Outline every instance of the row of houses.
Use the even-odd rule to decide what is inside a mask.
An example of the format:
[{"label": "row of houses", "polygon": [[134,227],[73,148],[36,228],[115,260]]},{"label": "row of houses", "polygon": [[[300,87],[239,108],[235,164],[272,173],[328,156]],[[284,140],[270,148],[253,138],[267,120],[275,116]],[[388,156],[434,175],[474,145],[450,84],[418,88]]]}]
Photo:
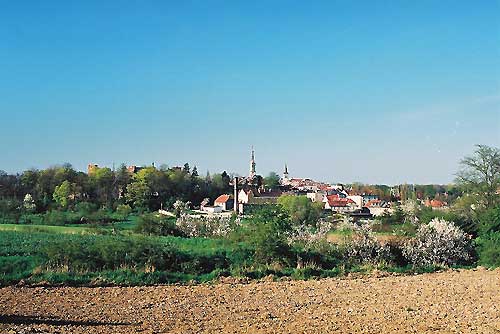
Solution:
[{"label": "row of houses", "polygon": [[[324,209],[336,213],[354,213],[361,210],[368,210],[369,214],[376,216],[392,211],[390,204],[377,198],[372,195],[350,195],[340,187],[336,186],[327,189],[307,192],[297,189],[293,189],[285,191],[279,190],[274,190],[270,191],[249,189],[242,189],[237,192],[237,199],[236,208],[239,213],[244,213],[246,206],[252,205],[275,204],[280,196],[285,195],[291,195],[295,196],[304,195],[313,202],[319,202],[323,203]],[[200,210],[210,213],[216,213],[234,210],[235,206],[234,194],[222,194],[214,200],[211,206],[208,200],[203,201],[200,206]]]}]

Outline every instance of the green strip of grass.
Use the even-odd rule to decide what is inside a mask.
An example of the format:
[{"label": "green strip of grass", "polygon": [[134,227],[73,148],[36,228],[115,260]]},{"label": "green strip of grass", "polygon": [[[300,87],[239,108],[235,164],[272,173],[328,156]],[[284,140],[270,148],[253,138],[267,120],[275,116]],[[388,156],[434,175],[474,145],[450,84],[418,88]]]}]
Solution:
[{"label": "green strip of grass", "polygon": [[9,224],[0,224],[0,231],[6,231],[29,232],[37,232],[52,233],[75,234],[96,234],[96,228],[89,227],[73,226],[60,226],[38,225],[31,225]]}]

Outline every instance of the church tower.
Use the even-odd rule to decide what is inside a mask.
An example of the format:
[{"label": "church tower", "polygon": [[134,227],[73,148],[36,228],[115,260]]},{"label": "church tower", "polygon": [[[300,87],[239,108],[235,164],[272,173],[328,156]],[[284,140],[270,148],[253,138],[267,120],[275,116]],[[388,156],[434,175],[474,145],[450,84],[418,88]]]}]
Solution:
[{"label": "church tower", "polygon": [[287,169],[287,165],[286,163],[284,167],[283,180],[285,183],[288,182],[289,178],[288,167]]},{"label": "church tower", "polygon": [[256,175],[256,170],[255,155],[254,150],[252,145],[251,156],[250,167],[250,171],[249,178],[254,178]]}]

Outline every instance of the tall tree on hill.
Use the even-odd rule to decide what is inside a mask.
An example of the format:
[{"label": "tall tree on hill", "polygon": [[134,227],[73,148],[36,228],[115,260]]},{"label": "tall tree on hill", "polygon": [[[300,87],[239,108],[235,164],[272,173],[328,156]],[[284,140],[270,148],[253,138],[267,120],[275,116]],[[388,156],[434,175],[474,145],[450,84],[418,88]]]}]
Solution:
[{"label": "tall tree on hill", "polygon": [[105,167],[103,168],[94,168],[92,173],[88,174],[93,187],[97,202],[103,206],[111,207],[113,199],[114,178],[114,174],[110,168]]},{"label": "tall tree on hill", "polygon": [[461,162],[461,168],[457,175],[457,182],[463,186],[469,192],[479,196],[481,202],[487,207],[491,207],[500,204],[500,196],[498,193],[500,189],[500,149],[483,145],[476,145],[476,149],[473,155],[465,157]]},{"label": "tall tree on hill", "polygon": [[268,176],[264,178],[263,183],[264,181],[264,186],[269,189],[277,189],[280,183],[280,177],[277,173],[273,172],[270,172]]},{"label": "tall tree on hill", "polygon": [[114,187],[115,197],[118,198],[123,198],[125,194],[127,186],[131,182],[132,178],[131,174],[128,170],[125,164],[121,164],[115,173]]}]

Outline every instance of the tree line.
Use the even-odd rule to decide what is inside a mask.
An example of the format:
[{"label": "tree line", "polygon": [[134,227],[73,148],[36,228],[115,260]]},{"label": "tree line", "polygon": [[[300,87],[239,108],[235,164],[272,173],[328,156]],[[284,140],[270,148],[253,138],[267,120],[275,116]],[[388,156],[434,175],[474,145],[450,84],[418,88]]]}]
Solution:
[{"label": "tree line", "polygon": [[189,201],[193,203],[199,203],[205,198],[213,199],[222,193],[231,192],[230,177],[225,171],[219,174],[200,176],[196,167],[191,168],[187,162],[182,168],[169,168],[165,166],[158,168],[151,166],[142,168],[132,174],[123,163],[116,171],[106,167],[93,167],[88,174],[74,169],[70,164],[56,166],[41,170],[31,169],[18,174],[9,174],[0,170],[0,212],[26,211],[30,213],[41,213],[53,209],[72,210],[84,203],[103,209],[114,210],[120,205],[127,205],[138,211],[151,211],[158,210],[161,206],[170,207],[176,200]]}]

